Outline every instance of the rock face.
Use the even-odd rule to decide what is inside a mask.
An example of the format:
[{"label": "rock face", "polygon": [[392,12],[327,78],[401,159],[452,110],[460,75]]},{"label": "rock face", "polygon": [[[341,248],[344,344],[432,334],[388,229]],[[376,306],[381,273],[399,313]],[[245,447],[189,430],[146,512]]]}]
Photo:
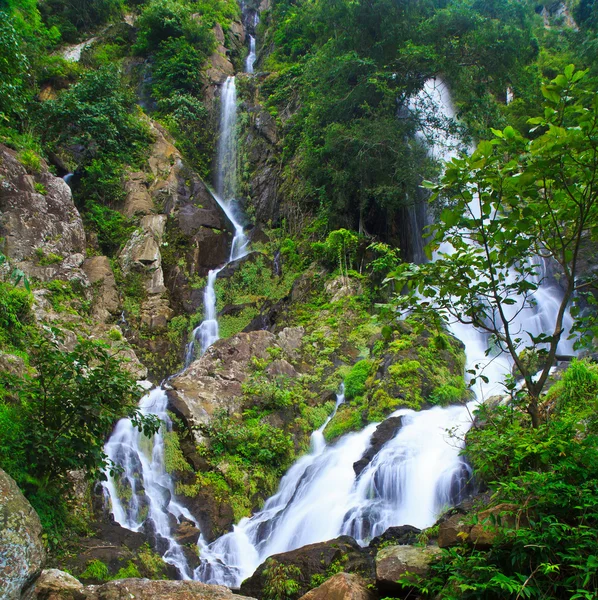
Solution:
[{"label": "rock face", "polygon": [[267,349],[276,345],[276,336],[266,331],[256,331],[238,334],[229,339],[220,340],[210,347],[202,357],[190,365],[183,374],[174,378],[169,382],[173,389],[169,393],[170,404],[183,416],[189,425],[206,423],[217,409],[225,409],[233,414],[240,409],[237,400],[242,394],[241,386],[248,376],[248,371],[252,358],[263,359],[268,357]]},{"label": "rock face", "polygon": [[120,305],[119,297],[114,276],[109,259],[105,256],[95,256],[85,260],[81,267],[94,289],[93,298],[93,316],[97,319],[103,322],[107,322],[110,318],[118,312]]},{"label": "rock face", "polygon": [[401,576],[408,572],[416,575],[425,576],[431,563],[441,551],[437,546],[418,547],[405,545],[399,545],[380,549],[376,557],[376,577],[378,588],[383,595],[392,595],[400,592],[403,588],[396,583]]},{"label": "rock face", "polygon": [[388,528],[384,533],[379,536],[377,536],[371,540],[368,547],[377,549],[382,545],[389,545],[390,542],[394,545],[406,545],[413,544],[417,541],[417,537],[421,530],[415,527],[408,525],[401,525],[403,526],[392,527]]},{"label": "rock face", "polygon": [[358,575],[346,573],[338,573],[316,588],[304,595],[300,600],[376,600],[377,596],[374,591],[368,588],[364,579]]},{"label": "rock face", "polygon": [[358,477],[374,457],[389,440],[393,439],[400,428],[402,424],[402,417],[391,417],[382,422],[376,429],[370,440],[370,445],[360,460],[354,463],[353,468]]},{"label": "rock face", "polygon": [[75,578],[64,572],[53,569],[44,571],[34,587],[24,600],[154,600],[243,600],[245,597],[234,594],[227,588],[222,586],[210,585],[194,581],[156,581],[145,579],[126,579],[118,580],[99,585],[85,587]]},{"label": "rock face", "polygon": [[38,516],[21,492],[13,479],[0,469],[0,582],[3,594],[2,598],[8,600],[21,598],[21,593],[35,578],[41,570],[45,561],[45,550],[41,539],[42,527]]},{"label": "rock face", "polygon": [[36,250],[40,249],[46,254],[52,253],[64,257],[83,252],[85,247],[85,235],[81,218],[73,203],[70,188],[62,179],[55,177],[49,173],[44,162],[37,173],[29,174],[14,151],[0,144],[0,237],[4,238],[3,252],[15,261],[25,261],[33,258]]},{"label": "rock face", "polygon": [[361,548],[352,537],[342,536],[333,540],[309,545],[295,550],[272,556],[259,566],[253,575],[241,584],[241,593],[262,597],[271,584],[280,577],[294,580],[297,591],[291,594],[287,594],[288,600],[296,600],[313,587],[313,576],[326,577],[327,573],[333,564],[341,564],[344,571],[359,574],[366,580],[373,581],[375,577],[375,566],[374,559],[368,551]]}]

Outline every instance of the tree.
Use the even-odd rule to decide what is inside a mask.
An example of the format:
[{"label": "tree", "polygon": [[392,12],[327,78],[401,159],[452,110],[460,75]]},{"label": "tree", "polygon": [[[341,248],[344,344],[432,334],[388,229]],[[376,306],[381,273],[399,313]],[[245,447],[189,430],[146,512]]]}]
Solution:
[{"label": "tree", "polygon": [[[409,303],[421,312],[435,312],[445,321],[453,319],[487,332],[498,351],[508,353],[526,383],[526,407],[534,427],[539,425],[539,399],[555,360],[558,345],[565,332],[564,321],[569,306],[574,302],[573,314],[580,317],[579,302],[582,293],[594,282],[580,279],[580,254],[598,225],[598,96],[596,84],[571,66],[543,88],[544,103],[542,114],[529,120],[532,138],[525,137],[511,127],[493,131],[494,139],[480,143],[473,155],[452,159],[439,185],[428,184],[434,191],[433,198],[445,197],[447,204],[434,228],[429,250],[437,252],[436,260],[420,266],[404,265],[390,277],[407,284],[415,294],[398,300],[403,305]],[[563,295],[549,332],[538,335],[515,325],[521,312],[534,306],[534,295],[542,283],[541,260],[557,265]],[[540,360],[529,362],[530,353]],[[583,319],[578,319],[578,328],[583,329]],[[535,377],[538,363],[542,371]]]}]

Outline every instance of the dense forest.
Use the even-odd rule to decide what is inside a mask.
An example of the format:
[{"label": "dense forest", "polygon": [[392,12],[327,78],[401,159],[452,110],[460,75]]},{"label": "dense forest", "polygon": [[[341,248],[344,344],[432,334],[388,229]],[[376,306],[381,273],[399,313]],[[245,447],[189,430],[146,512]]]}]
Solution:
[{"label": "dense forest", "polygon": [[345,598],[598,599],[598,391],[596,289],[598,213],[598,4],[593,0],[245,0],[0,0],[0,598],[54,600],[149,598],[257,598],[267,600]]}]

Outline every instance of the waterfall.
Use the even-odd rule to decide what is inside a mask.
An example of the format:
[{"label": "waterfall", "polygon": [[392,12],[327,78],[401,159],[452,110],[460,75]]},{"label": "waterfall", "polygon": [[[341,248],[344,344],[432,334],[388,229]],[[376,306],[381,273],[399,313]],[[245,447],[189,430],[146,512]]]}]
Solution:
[{"label": "waterfall", "polygon": [[110,461],[123,471],[114,477],[107,473],[107,480],[102,483],[106,504],[110,509],[115,521],[124,528],[134,531],[144,531],[153,541],[166,562],[176,567],[182,579],[191,579],[192,575],[181,547],[172,536],[172,523],[179,523],[184,518],[199,527],[197,522],[188,510],[174,500],[174,482],[166,470],[164,462],[164,435],[172,429],[172,423],[167,411],[168,396],[163,388],[155,388],[141,399],[139,409],[143,415],[154,414],[163,422],[160,430],[151,439],[144,436],[132,423],[130,419],[120,419],[104,449]]},{"label": "waterfall", "polygon": [[246,72],[250,74],[254,73],[254,64],[256,60],[256,41],[254,36],[249,35],[249,53],[246,59],[245,68]]},{"label": "waterfall", "polygon": [[[250,518],[242,519],[232,531],[207,546],[201,542],[202,563],[193,576],[209,583],[219,583],[236,587],[269,556],[347,533],[363,544],[392,526],[408,524],[422,528],[431,526],[442,511],[460,501],[471,477],[470,468],[460,457],[464,436],[471,425],[471,412],[476,403],[500,392],[502,379],[511,369],[511,361],[505,354],[487,358],[488,336],[469,326],[454,322],[449,325],[450,332],[464,343],[467,369],[481,363],[489,382],[478,381],[474,389],[477,399],[466,406],[437,407],[419,412],[403,409],[396,411],[391,417],[401,417],[401,426],[395,436],[384,445],[357,477],[353,466],[365,453],[378,424],[371,424],[358,433],[347,434],[330,446],[325,445],[322,428],[312,434],[312,451],[295,463],[281,481],[278,492],[266,502],[263,509]],[[543,285],[534,296],[536,304],[518,315],[516,325],[536,334],[546,329],[558,309],[559,289]],[[413,111],[424,105],[437,120],[448,122],[455,118],[447,87],[439,80],[428,80],[421,94],[412,103]],[[461,140],[437,127],[419,134],[427,138],[432,156],[445,161],[450,160],[462,146]]]},{"label": "waterfall", "polygon": [[219,328],[217,318],[215,283],[218,275],[228,264],[245,256],[248,252],[248,241],[243,228],[237,217],[235,201],[237,190],[238,167],[237,162],[237,98],[235,76],[227,78],[222,88],[220,106],[220,126],[215,169],[215,191],[212,195],[235,229],[228,262],[221,267],[209,271],[204,294],[204,320],[194,330],[187,348],[185,359],[185,367],[189,366],[196,356],[196,342],[200,343],[200,354],[204,354],[209,347],[219,339]]},{"label": "waterfall", "polygon": [[[192,574],[182,549],[172,535],[173,526],[185,518],[200,527],[189,511],[174,500],[174,482],[166,471],[164,463],[164,434],[172,429],[172,423],[167,411],[168,397],[164,388],[156,388],[141,399],[139,407],[142,414],[156,414],[163,423],[160,431],[151,438],[147,438],[137,430],[129,419],[121,419],[104,448],[111,462],[123,471],[115,477],[106,472],[107,480],[103,484],[105,501],[117,523],[126,528],[135,531],[143,530],[153,541],[166,562],[175,566],[183,579],[192,579]],[[199,342],[202,355],[219,337],[216,304],[216,296],[214,286],[218,273],[228,264],[245,256],[247,252],[248,240],[236,215],[235,199],[237,175],[237,107],[235,78],[230,76],[222,87],[220,129],[216,166],[214,198],[229,219],[235,230],[228,262],[221,267],[210,271],[204,293],[204,320],[194,331],[186,353],[185,362],[187,367],[195,358],[195,341]]]}]

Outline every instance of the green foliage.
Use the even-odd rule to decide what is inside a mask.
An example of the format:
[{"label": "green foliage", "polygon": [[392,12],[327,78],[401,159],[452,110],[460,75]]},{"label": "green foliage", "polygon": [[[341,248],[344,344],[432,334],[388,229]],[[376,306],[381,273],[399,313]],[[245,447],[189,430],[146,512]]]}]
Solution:
[{"label": "green foliage", "polygon": [[123,0],[96,0],[89,2],[82,0],[46,0],[39,6],[45,22],[50,27],[55,27],[60,30],[65,41],[73,42],[79,39],[81,32],[100,25],[111,19],[121,15],[123,11]]},{"label": "green foliage", "polygon": [[[535,427],[539,424],[538,399],[548,378],[563,331],[563,316],[570,301],[579,299],[575,292],[586,287],[587,282],[577,282],[581,241],[598,225],[598,198],[593,181],[598,173],[598,100],[593,82],[584,82],[584,74],[570,65],[564,72],[544,87],[544,113],[528,121],[536,130],[529,140],[510,126],[502,130],[493,130],[494,139],[480,143],[471,157],[452,159],[439,186],[430,185],[437,197],[446,196],[451,202],[441,213],[429,251],[438,249],[441,243],[449,242],[455,251],[448,253],[440,251],[435,261],[420,266],[404,265],[394,274],[399,286],[409,285],[414,293],[398,299],[399,304],[412,306],[416,313],[440,315],[444,320],[455,319],[489,333],[498,352],[508,352],[526,383],[529,412]],[[513,315],[533,305],[533,295],[540,285],[537,256],[550,258],[559,264],[564,292],[560,308],[548,334],[535,336],[527,332],[511,332]],[[537,353],[542,367],[541,375],[536,379],[532,363],[523,359],[522,351]],[[578,329],[591,337],[595,333],[592,322],[577,321]],[[571,314],[579,317],[579,310],[574,307]]]},{"label": "green foliage", "polygon": [[134,49],[140,53],[152,53],[159,49],[163,43],[173,39],[184,38],[203,53],[209,54],[214,47],[215,41],[213,34],[209,26],[193,17],[194,5],[176,2],[172,0],[154,0],[145,6],[136,23],[138,30],[138,38]]},{"label": "green foliage", "polygon": [[84,221],[89,228],[97,234],[98,238],[98,243],[101,249],[106,255],[111,256],[115,255],[123,246],[129,238],[135,228],[130,220],[125,217],[119,212],[111,208],[95,202],[89,202],[84,213]]},{"label": "green foliage", "polygon": [[553,402],[571,409],[560,411],[547,423],[532,429],[522,413],[510,407],[490,408],[481,404],[478,415],[485,426],[470,430],[466,452],[478,476],[490,484],[495,493],[493,500],[497,503],[506,502],[515,504],[522,519],[522,526],[514,529],[504,524],[491,549],[483,551],[466,545],[444,551],[440,561],[433,566],[425,581],[420,580],[418,588],[431,598],[438,594],[447,599],[542,598],[593,598],[598,585],[598,563],[595,558],[595,540],[598,533],[598,491],[596,487],[598,476],[598,437],[585,424],[583,398],[596,403],[596,367],[580,362],[571,366],[571,370],[550,393]]},{"label": "green foliage", "polygon": [[0,346],[4,349],[26,347],[27,343],[26,337],[30,326],[34,321],[33,315],[31,311],[32,299],[31,293],[26,289],[14,287],[13,283],[9,283],[0,281]]},{"label": "green foliage", "polygon": [[23,110],[26,99],[25,93],[27,78],[29,74],[29,62],[24,52],[23,42],[15,27],[14,19],[5,10],[0,10],[0,126],[16,116]]},{"label": "green foliage", "polygon": [[89,561],[84,571],[79,574],[79,578],[103,582],[110,579],[109,571],[107,565],[98,559],[93,559],[95,560]]},{"label": "green foliage", "polygon": [[301,572],[299,568],[293,565],[286,565],[277,561],[273,558],[269,558],[266,563],[266,567],[263,572],[264,579],[263,596],[264,600],[289,600],[295,596],[300,589],[300,586],[296,579],[301,576]]},{"label": "green foliage", "polygon": [[30,174],[35,174],[40,172],[41,168],[41,159],[36,153],[31,150],[23,150],[18,154],[18,159],[25,168]]},{"label": "green foliage", "polygon": [[181,450],[178,434],[174,431],[166,431],[163,433],[164,445],[164,463],[166,472],[170,473],[188,471],[192,470],[189,464],[185,459]]},{"label": "green foliage", "polygon": [[371,375],[374,364],[372,360],[362,360],[355,364],[345,378],[345,394],[348,401],[362,395],[365,391],[365,383],[368,377]]},{"label": "green foliage", "polygon": [[56,99],[46,101],[40,108],[40,123],[43,122],[42,139],[49,149],[53,150],[81,145],[85,149],[84,164],[92,169],[92,161],[109,158],[117,159],[121,162],[135,164],[141,157],[151,139],[147,126],[141,122],[135,114],[134,98],[123,86],[118,68],[113,64],[85,74],[78,83],[60,93]]}]

